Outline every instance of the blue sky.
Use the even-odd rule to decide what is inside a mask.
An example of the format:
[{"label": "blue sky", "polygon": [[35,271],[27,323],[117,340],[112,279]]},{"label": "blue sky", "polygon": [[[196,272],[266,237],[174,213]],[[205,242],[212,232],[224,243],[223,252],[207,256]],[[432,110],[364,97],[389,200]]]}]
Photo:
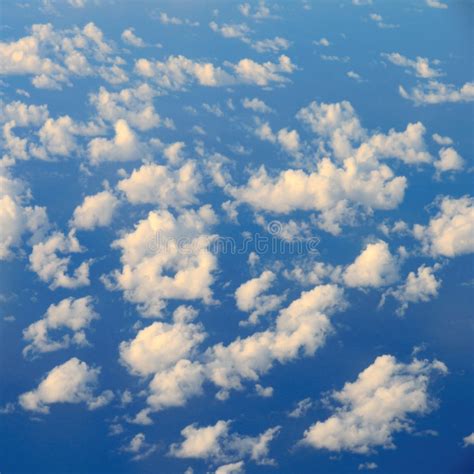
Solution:
[{"label": "blue sky", "polygon": [[425,0],[383,2],[378,0],[233,2],[73,0],[17,1],[3,4],[0,50],[1,98],[0,220],[1,300],[0,327],[0,471],[6,473],[224,473],[297,472],[469,473],[473,470],[474,435],[472,345],[472,305],[474,234],[474,204],[472,195],[473,115],[473,3],[469,1]]}]

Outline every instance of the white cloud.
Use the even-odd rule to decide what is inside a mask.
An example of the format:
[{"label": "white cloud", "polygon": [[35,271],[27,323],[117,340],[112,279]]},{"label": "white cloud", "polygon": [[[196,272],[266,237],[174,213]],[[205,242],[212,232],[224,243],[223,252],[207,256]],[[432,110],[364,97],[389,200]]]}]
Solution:
[{"label": "white cloud", "polygon": [[233,66],[235,72],[238,80],[244,83],[252,84],[260,86],[269,86],[272,82],[279,83],[283,83],[289,80],[281,74],[285,73],[288,74],[293,72],[295,68],[289,57],[285,55],[281,55],[278,59],[278,63],[267,62],[263,63],[258,63],[250,59],[243,59]]},{"label": "white cloud", "polygon": [[327,38],[324,37],[317,41],[313,41],[313,44],[320,46],[329,47],[330,45],[331,44]]},{"label": "white cloud", "polygon": [[245,39],[250,30],[245,24],[223,24],[219,26],[216,22],[213,21],[208,24],[211,30],[221,35],[225,38],[230,38]]},{"label": "white cloud", "polygon": [[101,227],[108,226],[112,221],[113,215],[119,204],[118,200],[111,192],[106,190],[94,195],[86,196],[82,204],[75,208],[71,222],[71,226],[78,229],[91,230],[97,227]]},{"label": "white cloud", "polygon": [[143,39],[137,36],[134,31],[134,28],[127,28],[122,32],[121,37],[122,41],[129,45],[136,47],[145,47],[146,45]]},{"label": "white cloud", "polygon": [[382,240],[377,242],[368,244],[365,248],[352,264],[347,267],[343,274],[343,278],[346,285],[350,287],[374,287],[376,288],[389,285],[398,279],[398,259],[391,254],[387,243]]},{"label": "white cloud", "polygon": [[75,404],[83,402],[86,403],[89,409],[95,409],[109,402],[112,397],[112,393],[107,390],[96,398],[93,394],[98,382],[99,368],[94,368],[74,357],[62,364],[55,367],[45,376],[36,389],[22,394],[19,398],[19,402],[23,409],[46,414],[49,413],[49,405],[59,403],[71,403]]},{"label": "white cloud", "polygon": [[430,62],[428,58],[418,57],[414,60],[408,58],[404,56],[399,53],[382,53],[382,56],[393,64],[399,66],[411,69],[415,74],[418,77],[426,79],[430,79],[441,75],[441,72],[435,69],[430,66]]},{"label": "white cloud", "polygon": [[[71,297],[64,299],[57,304],[50,305],[43,318],[33,323],[23,331],[23,338],[30,342],[23,350],[24,355],[37,352],[41,353],[55,351],[67,347],[72,343],[80,346],[88,344],[84,330],[89,327],[91,321],[98,318],[98,314],[94,310],[92,297],[87,296],[81,298],[75,299]],[[60,339],[50,339],[49,331],[57,331],[62,329],[70,329],[73,333],[72,337],[65,335]]]},{"label": "white cloud", "polygon": [[357,73],[356,72],[351,70],[352,71],[347,72],[347,77],[350,77],[348,78],[353,79],[358,82],[363,82],[363,80],[361,76]]},{"label": "white cloud", "polygon": [[251,18],[255,20],[262,20],[267,19],[274,18],[269,7],[268,8],[264,0],[259,0],[258,4],[253,6],[248,3],[244,3],[239,5],[239,10],[241,14],[247,17]]},{"label": "white cloud", "polygon": [[425,414],[436,407],[436,403],[429,395],[428,391],[430,379],[436,371],[445,375],[448,368],[440,361],[415,360],[408,364],[400,363],[392,355],[384,355],[376,358],[373,364],[360,373],[356,381],[351,383],[346,383],[341,391],[332,393],[332,398],[340,405],[327,420],[317,422],[305,432],[303,443],[318,449],[326,449],[332,451],[349,451],[357,453],[370,453],[375,447],[394,448],[393,435],[398,432],[409,431],[413,425],[412,416]]},{"label": "white cloud", "polygon": [[161,23],[165,25],[184,25],[191,26],[196,27],[194,26],[199,26],[199,22],[195,22],[185,18],[184,19],[172,16],[170,16],[166,13],[161,11],[158,17],[158,18]]},{"label": "white cloud", "polygon": [[208,229],[216,222],[216,217],[211,207],[207,205],[197,210],[185,210],[176,216],[165,210],[150,212],[147,218],[139,221],[134,230],[127,233],[113,243],[113,247],[122,250],[121,260],[123,267],[121,271],[116,270],[105,280],[110,288],[123,290],[126,300],[139,305],[140,312],[147,316],[156,316],[160,314],[168,299],[182,299],[186,300],[201,299],[206,303],[212,302],[212,293],[210,287],[213,282],[213,273],[217,266],[217,260],[207,247],[216,237],[207,233]]},{"label": "white cloud", "polygon": [[242,102],[243,107],[246,109],[250,109],[258,113],[268,113],[272,112],[272,109],[268,106],[261,100],[257,98],[250,99],[248,98],[244,98]]},{"label": "white cloud", "polygon": [[273,396],[274,391],[273,387],[263,387],[262,385],[258,384],[256,384],[255,389],[258,396],[265,398],[269,398]]},{"label": "white cloud", "polygon": [[280,427],[271,428],[256,437],[246,436],[230,433],[230,421],[219,420],[216,424],[200,428],[196,424],[189,425],[180,432],[185,439],[180,443],[171,444],[170,453],[173,457],[184,458],[207,459],[218,461],[232,461],[247,456],[253,461],[259,464],[274,464],[274,460],[268,458],[269,448],[269,444],[279,432]]},{"label": "white cloud", "polygon": [[115,131],[115,135],[112,139],[102,138],[95,138],[89,142],[88,149],[89,156],[91,163],[96,165],[105,161],[129,161],[144,158],[145,154],[144,146],[140,142],[136,134],[129,126],[126,120],[121,119],[116,121],[114,127]]},{"label": "white cloud", "polygon": [[434,272],[440,268],[439,265],[428,267],[423,265],[418,268],[417,272],[410,272],[407,277],[404,283],[394,290],[390,290],[387,294],[391,295],[399,301],[401,305],[397,310],[397,314],[401,316],[404,314],[410,303],[426,302],[438,296],[438,291],[441,285],[441,281],[436,279]]},{"label": "white cloud", "polygon": [[414,235],[422,243],[424,252],[428,253],[435,257],[440,256],[453,257],[474,252],[474,199],[467,196],[457,199],[449,197],[444,197],[438,202],[439,210],[438,214],[430,219],[429,224],[425,226],[418,224],[414,226]]},{"label": "white cloud", "polygon": [[316,350],[324,344],[326,337],[331,331],[332,327],[327,315],[345,306],[342,290],[334,285],[316,286],[312,291],[304,292],[286,308],[281,310],[274,324],[265,331],[254,333],[244,339],[238,338],[225,347],[221,342],[206,351],[207,369],[210,378],[214,384],[221,388],[217,398],[225,398],[228,391],[232,389],[242,389],[242,380],[249,380],[257,381],[261,375],[269,371],[275,362],[285,363],[302,355],[310,356],[314,354]]},{"label": "white cloud", "polygon": [[448,146],[453,144],[453,140],[449,137],[445,136],[442,136],[436,133],[432,135],[433,140],[439,145]]},{"label": "white cloud", "polygon": [[178,208],[197,203],[196,195],[201,189],[201,178],[196,169],[196,164],[192,161],[188,161],[180,168],[176,170],[171,170],[165,166],[153,164],[145,165],[138,169],[133,171],[130,177],[122,180],[118,183],[117,188],[124,192],[129,202],[136,204],[149,203],[156,204],[161,208],[173,207]]},{"label": "white cloud", "polygon": [[288,413],[288,416],[292,418],[299,418],[306,415],[308,411],[313,405],[313,401],[309,398],[305,398],[305,399],[299,401],[296,405],[294,409]]},{"label": "white cloud", "polygon": [[459,88],[451,84],[446,84],[436,81],[431,81],[426,84],[416,86],[409,92],[403,87],[399,85],[399,93],[404,98],[413,101],[417,105],[426,105],[431,104],[469,102],[474,101],[474,82],[467,82]]},{"label": "white cloud", "polygon": [[360,463],[358,467],[358,470],[374,470],[378,468],[378,465],[374,462],[367,462],[363,463]]},{"label": "white cloud", "polygon": [[123,89],[118,92],[109,92],[104,87],[100,87],[98,94],[90,94],[90,103],[95,106],[100,117],[109,122],[115,123],[121,119],[125,120],[127,123],[141,131],[145,131],[164,124],[166,126],[171,127],[173,122],[169,119],[162,119],[153,106],[153,99],[157,93],[147,84],[142,84],[134,88],[129,88]]},{"label": "white cloud", "polygon": [[441,148],[439,151],[439,160],[434,163],[435,168],[440,172],[457,171],[462,170],[464,166],[464,160],[453,147],[449,147],[447,148]]},{"label": "white cloud", "polygon": [[243,461],[239,461],[234,463],[230,463],[220,466],[216,469],[215,474],[242,474],[245,472],[244,469],[244,463]]},{"label": "white cloud", "polygon": [[447,9],[448,7],[448,5],[438,0],[425,0],[426,4],[427,5],[432,8],[443,9]]},{"label": "white cloud", "polygon": [[21,246],[22,242],[22,238],[25,233],[31,234],[30,243],[34,243],[42,238],[50,226],[48,220],[45,207],[35,206],[24,206],[31,199],[31,193],[23,182],[10,176],[5,170],[1,170],[0,175],[0,260],[8,260],[14,257],[15,254],[14,249]]},{"label": "white cloud", "polygon": [[470,434],[463,438],[464,446],[465,447],[469,446],[474,445],[474,432]]},{"label": "white cloud", "polygon": [[[29,258],[31,269],[36,272],[41,281],[48,283],[51,289],[62,288],[67,288],[71,289],[85,286],[90,284],[89,275],[89,268],[90,262],[86,261],[80,264],[74,271],[72,275],[67,274],[71,258],[66,254],[79,253],[83,251],[75,235],[73,230],[66,236],[58,231],[54,233],[44,240],[34,245]],[[57,255],[64,254],[63,258]]]},{"label": "white cloud", "polygon": [[257,324],[260,317],[268,313],[277,309],[281,304],[285,296],[283,295],[266,295],[264,294],[271,286],[275,280],[276,276],[273,272],[266,270],[258,277],[250,280],[240,285],[235,292],[235,296],[237,307],[242,311],[249,312],[250,314],[248,321],[249,324]]},{"label": "white cloud", "polygon": [[284,38],[278,36],[271,39],[258,40],[251,43],[251,47],[259,53],[274,53],[276,54],[282,51],[288,50],[291,45],[291,42]]},{"label": "white cloud", "polygon": [[131,453],[133,454],[132,461],[139,461],[145,459],[158,449],[158,445],[154,445],[147,442],[146,439],[145,434],[141,433],[138,433],[131,439],[129,443],[121,448],[122,451]]}]

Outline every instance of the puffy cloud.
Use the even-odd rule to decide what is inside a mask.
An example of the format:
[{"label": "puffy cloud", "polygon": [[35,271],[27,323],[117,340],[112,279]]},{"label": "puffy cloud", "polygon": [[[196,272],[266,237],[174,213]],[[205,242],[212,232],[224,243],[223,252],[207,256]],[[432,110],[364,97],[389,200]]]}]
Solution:
[{"label": "puffy cloud", "polygon": [[272,112],[272,109],[268,106],[261,100],[257,98],[250,99],[248,98],[244,98],[242,102],[243,107],[246,109],[250,109],[258,113],[268,113]]},{"label": "puffy cloud", "polygon": [[77,28],[62,30],[55,30],[51,24],[34,24],[31,28],[31,34],[15,41],[0,43],[0,74],[7,75],[33,75],[32,83],[36,88],[61,89],[63,85],[70,85],[70,78],[97,74],[102,74],[110,68],[106,63],[112,50],[111,46],[104,40],[102,31],[92,23],[88,23],[81,29]]},{"label": "puffy cloud", "polygon": [[432,8],[441,9],[447,9],[448,7],[448,5],[438,0],[425,0],[426,4],[427,5]]},{"label": "puffy cloud", "polygon": [[127,28],[122,32],[121,37],[122,41],[131,46],[138,47],[145,47],[146,45],[142,38],[138,37],[135,33],[133,28]]},{"label": "puffy cloud", "polygon": [[286,308],[282,309],[277,317],[274,325],[265,331],[254,333],[244,339],[238,338],[225,347],[221,342],[206,350],[207,370],[210,378],[214,384],[221,388],[218,398],[225,398],[227,393],[231,389],[241,389],[243,380],[258,380],[261,375],[269,371],[275,362],[285,363],[302,355],[310,356],[314,354],[316,350],[324,344],[326,337],[333,329],[327,315],[345,306],[342,290],[334,285],[316,286],[310,291],[304,292]]},{"label": "puffy cloud", "polygon": [[156,451],[158,447],[157,445],[153,445],[147,442],[144,433],[138,433],[131,439],[129,443],[121,448],[122,451],[132,453],[133,455],[132,460],[137,461],[142,460],[146,458]]},{"label": "puffy cloud", "polygon": [[251,18],[255,20],[262,20],[267,19],[274,18],[269,7],[266,5],[265,0],[259,0],[258,4],[253,6],[248,3],[244,3],[239,5],[239,10],[241,14],[247,17]]},{"label": "puffy cloud", "polygon": [[116,270],[105,280],[110,288],[123,290],[127,300],[140,305],[139,309],[145,316],[156,316],[160,314],[168,299],[182,299],[186,300],[201,299],[206,303],[212,302],[212,293],[210,287],[213,282],[213,272],[218,264],[216,258],[207,247],[216,237],[206,233],[209,227],[216,222],[216,217],[211,207],[207,205],[197,210],[185,210],[176,216],[165,210],[150,212],[147,218],[142,220],[136,225],[135,230],[123,234],[121,238],[113,243],[113,247],[122,250],[121,260],[123,267],[121,271]]},{"label": "puffy cloud", "polygon": [[439,152],[439,160],[434,163],[435,168],[440,172],[459,171],[463,169],[464,165],[464,160],[453,147],[449,147],[447,148],[441,148]]},{"label": "puffy cloud", "polygon": [[244,463],[243,461],[239,461],[234,463],[230,463],[220,466],[216,469],[215,474],[243,474],[244,472]]},{"label": "puffy cloud", "polygon": [[176,170],[171,170],[165,166],[153,164],[143,165],[138,170],[134,170],[129,178],[123,179],[118,183],[117,188],[124,192],[129,202],[136,204],[148,203],[153,204],[157,204],[160,208],[173,207],[178,208],[197,203],[196,195],[201,189],[201,179],[200,175],[197,171],[195,162],[189,160],[180,168]]},{"label": "puffy cloud", "polygon": [[95,138],[89,142],[88,151],[91,163],[96,165],[105,161],[125,161],[136,160],[144,157],[145,153],[144,147],[140,142],[136,134],[129,126],[126,120],[121,119],[116,121],[114,127],[115,131],[115,135],[112,139],[102,138]]},{"label": "puffy cloud", "polygon": [[221,35],[225,38],[232,38],[245,39],[250,30],[245,24],[223,24],[219,26],[216,22],[213,21],[208,24],[211,30]]},{"label": "puffy cloud", "polygon": [[399,93],[404,98],[413,101],[417,105],[424,105],[446,103],[470,102],[474,100],[474,82],[467,82],[459,88],[451,84],[446,84],[436,81],[431,81],[426,84],[416,86],[409,92],[403,87],[399,85]]},{"label": "puffy cloud", "polygon": [[299,418],[305,415],[308,411],[313,405],[313,401],[309,398],[304,398],[306,399],[301,400],[297,403],[295,407],[292,411],[288,413],[288,416],[292,418]]},{"label": "puffy cloud", "polygon": [[194,26],[199,26],[199,22],[194,22],[188,19],[184,18],[185,19],[172,16],[170,16],[166,13],[165,12],[161,12],[158,17],[159,20],[162,24],[167,25],[184,25],[191,26],[196,27]]},{"label": "puffy cloud", "polygon": [[[89,262],[85,261],[78,266],[71,275],[67,274],[71,258],[65,254],[78,253],[83,251],[73,231],[72,230],[67,236],[57,231],[44,240],[34,245],[29,258],[31,268],[43,282],[48,283],[51,289],[55,289],[59,287],[72,289],[90,284],[89,275]],[[63,258],[57,255],[64,254]]]},{"label": "puffy cloud", "polygon": [[246,203],[257,209],[277,213],[287,214],[295,210],[312,210],[321,212],[321,219],[317,224],[326,231],[336,234],[340,232],[341,222],[351,222],[353,213],[350,208],[350,204],[364,207],[369,211],[373,209],[394,209],[403,200],[406,183],[405,177],[395,177],[392,171],[386,165],[359,164],[352,158],[345,159],[343,167],[337,167],[329,158],[324,158],[318,163],[316,171],[308,174],[302,170],[283,170],[275,179],[269,176],[264,167],[251,177],[244,187],[228,187],[229,192],[240,202]]},{"label": "puffy cloud", "polygon": [[453,140],[449,137],[445,136],[442,136],[436,133],[432,135],[433,140],[437,143],[437,144],[445,146],[451,145],[453,144]]},{"label": "puffy cloud", "polygon": [[16,126],[22,127],[35,126],[41,126],[49,117],[49,111],[47,105],[41,105],[37,106],[32,104],[28,105],[20,101],[14,101],[7,104],[2,104],[2,109],[0,113],[0,122],[7,122],[14,121]]},{"label": "puffy cloud", "polygon": [[157,93],[147,84],[142,84],[134,88],[127,88],[123,89],[118,92],[110,92],[102,86],[98,93],[90,95],[90,101],[96,108],[100,117],[109,122],[116,123],[120,118],[139,130],[144,131],[163,125],[170,127],[172,125],[172,121],[168,119],[162,119],[153,106],[153,99]]},{"label": "puffy cloud", "polygon": [[405,282],[396,289],[388,292],[391,295],[397,299],[401,304],[397,311],[397,315],[403,315],[408,307],[410,303],[426,302],[438,296],[438,291],[441,285],[441,281],[436,279],[434,272],[440,268],[439,265],[428,267],[423,265],[418,268],[417,272],[410,272],[407,277]]},{"label": "puffy cloud", "polygon": [[368,244],[365,248],[352,264],[347,267],[343,274],[343,279],[345,284],[350,287],[379,287],[389,285],[398,279],[398,259],[391,254],[387,243],[383,241],[377,242]]},{"label": "puffy cloud", "polygon": [[273,387],[263,387],[262,385],[258,384],[256,384],[255,389],[258,396],[265,398],[269,398],[273,396],[274,391]]},{"label": "puffy cloud", "polygon": [[175,314],[175,320],[173,324],[155,322],[140,331],[133,340],[120,343],[120,359],[129,369],[133,373],[144,376],[165,370],[175,365],[178,361],[191,355],[196,347],[204,340],[205,334],[201,325],[190,323],[182,318],[183,313],[193,316],[193,312],[182,306]]},{"label": "puffy cloud", "polygon": [[296,69],[289,57],[282,55],[276,64],[271,62],[259,63],[249,59],[242,59],[237,64],[225,63],[230,72],[211,63],[200,62],[191,60],[183,56],[170,56],[164,62],[158,61],[153,62],[143,58],[136,61],[135,70],[140,76],[151,78],[162,88],[176,90],[182,90],[194,81],[203,86],[223,86],[235,83],[253,84],[259,86],[267,86],[273,83],[283,83],[289,81],[283,74],[291,74]]},{"label": "puffy cloud", "polygon": [[326,449],[332,451],[349,451],[359,453],[370,453],[375,447],[394,448],[393,434],[404,431],[410,431],[413,424],[411,416],[425,414],[436,407],[436,403],[428,394],[430,380],[434,373],[447,374],[447,367],[440,361],[415,360],[407,364],[399,362],[392,355],[384,355],[376,358],[374,362],[360,374],[355,382],[345,384],[341,391],[332,393],[332,398],[340,405],[327,420],[317,422],[305,432],[303,443],[318,449]]},{"label": "puffy cloud", "polygon": [[189,425],[180,432],[185,439],[180,443],[172,444],[170,448],[170,454],[175,457],[181,458],[210,459],[216,461],[232,461],[247,456],[252,460],[258,464],[274,464],[273,460],[268,458],[269,448],[269,444],[279,432],[280,428],[279,426],[271,428],[256,437],[246,436],[230,433],[230,421],[219,420],[216,424],[200,428],[196,424]]},{"label": "puffy cloud", "polygon": [[14,249],[20,246],[22,242],[22,238],[25,233],[31,233],[30,243],[34,243],[43,237],[49,226],[48,218],[44,207],[34,206],[24,206],[30,199],[30,193],[23,181],[14,178],[8,174],[4,169],[0,173],[0,260],[7,260],[14,257]]},{"label": "puffy cloud", "polygon": [[237,307],[242,311],[251,313],[249,317],[249,324],[255,324],[258,322],[259,317],[278,308],[282,302],[285,296],[269,295],[263,295],[269,288],[275,280],[276,276],[273,272],[266,270],[258,277],[250,280],[240,285],[235,292],[235,296]]},{"label": "puffy cloud", "polygon": [[104,392],[96,398],[93,393],[97,385],[100,368],[94,368],[74,357],[62,364],[55,367],[45,376],[36,389],[22,394],[19,398],[19,402],[23,409],[46,414],[49,413],[49,405],[59,403],[71,403],[75,404],[83,402],[86,403],[89,409],[95,409],[108,403],[112,399],[112,394],[109,390]]},{"label": "puffy cloud", "polygon": [[469,446],[474,445],[474,432],[470,434],[463,438],[464,446],[465,447]]},{"label": "puffy cloud", "polygon": [[438,70],[434,69],[430,66],[430,62],[429,59],[421,57],[417,57],[415,61],[404,56],[399,53],[382,53],[382,56],[393,64],[399,66],[411,69],[415,73],[417,77],[428,79],[440,76],[441,74]]},{"label": "puffy cloud", "polygon": [[[68,347],[72,343],[82,346],[88,343],[84,331],[90,325],[91,321],[98,318],[98,314],[94,310],[92,297],[88,296],[81,298],[75,299],[71,297],[64,299],[57,304],[50,305],[43,318],[28,326],[23,332],[23,338],[30,342],[23,351],[24,355],[37,352],[41,353],[53,351]],[[52,340],[49,335],[49,331],[57,331],[63,329],[70,329],[73,333],[72,339],[69,335],[65,335],[59,340]]]},{"label": "puffy cloud", "polygon": [[422,243],[424,252],[436,257],[437,256],[453,257],[473,252],[474,250],[474,199],[468,196],[457,199],[449,197],[444,197],[438,202],[439,210],[438,214],[430,219],[429,224],[425,226],[418,224],[414,226],[414,235]]},{"label": "puffy cloud", "polygon": [[251,43],[251,47],[259,53],[268,53],[268,52],[277,54],[281,51],[287,50],[291,46],[291,42],[284,38],[278,36],[271,39],[258,40]]},{"label": "puffy cloud", "polygon": [[106,190],[94,195],[86,196],[82,204],[75,208],[71,222],[71,226],[78,229],[91,230],[97,227],[102,227],[107,226],[111,223],[115,211],[119,204],[118,200],[111,192]]}]

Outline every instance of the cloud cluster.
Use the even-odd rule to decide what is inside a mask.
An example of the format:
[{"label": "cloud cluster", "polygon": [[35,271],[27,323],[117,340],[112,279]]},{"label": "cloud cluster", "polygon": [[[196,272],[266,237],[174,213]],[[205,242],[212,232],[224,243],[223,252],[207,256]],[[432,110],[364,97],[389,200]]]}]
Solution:
[{"label": "cloud cluster", "polygon": [[345,384],[342,390],[333,392],[332,398],[340,405],[327,420],[317,422],[305,432],[303,443],[318,449],[326,449],[330,451],[349,451],[357,453],[370,453],[375,447],[394,448],[393,434],[403,431],[411,431],[413,423],[410,417],[426,414],[436,406],[436,402],[430,397],[428,391],[430,380],[434,373],[447,374],[447,367],[440,361],[415,360],[407,364],[399,362],[392,355],[384,355],[376,358],[374,362],[360,374],[355,382]]}]

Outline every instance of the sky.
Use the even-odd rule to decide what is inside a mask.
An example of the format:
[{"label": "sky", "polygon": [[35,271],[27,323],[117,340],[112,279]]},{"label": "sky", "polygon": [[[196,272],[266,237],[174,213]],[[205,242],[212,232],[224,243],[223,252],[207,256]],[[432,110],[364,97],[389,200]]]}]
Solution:
[{"label": "sky", "polygon": [[474,65],[473,1],[423,0],[302,0],[218,1],[19,0],[1,4],[0,95],[0,473],[158,473],[162,474],[301,473],[471,473],[474,468],[473,349],[474,223],[473,173]]}]

